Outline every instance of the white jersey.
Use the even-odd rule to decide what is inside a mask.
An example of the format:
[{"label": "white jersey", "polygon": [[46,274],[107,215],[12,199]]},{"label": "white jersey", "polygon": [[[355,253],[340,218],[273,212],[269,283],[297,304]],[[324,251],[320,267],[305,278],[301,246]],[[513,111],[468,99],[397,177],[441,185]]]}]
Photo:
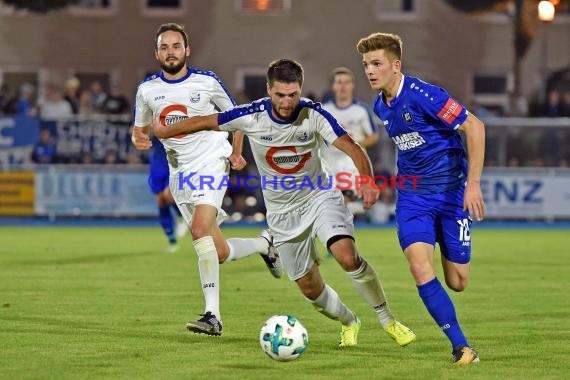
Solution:
[{"label": "white jersey", "polygon": [[323,150],[346,132],[328,112],[322,109],[322,106],[307,99],[302,99],[294,116],[287,123],[276,119],[271,115],[271,103],[268,97],[249,104],[218,114],[219,129],[227,131],[241,131],[248,137],[261,179],[259,184],[262,189],[267,210],[271,213],[283,213],[288,212],[306,203],[306,201],[323,191],[338,191],[334,186],[334,181],[324,168],[321,157]]},{"label": "white jersey", "polygon": [[[377,127],[372,114],[366,104],[355,100],[347,107],[343,108],[339,108],[334,101],[323,104],[323,108],[329,112],[340,124],[356,142],[360,142],[365,138],[377,132]],[[348,172],[354,175],[358,175],[358,171],[350,157],[335,147],[331,145],[324,156],[327,163],[331,168],[334,174],[342,172]]]},{"label": "white jersey", "polygon": [[[187,75],[177,80],[167,80],[161,71],[147,78],[139,85],[136,96],[134,127],[142,127],[150,125],[153,119],[158,119],[162,125],[170,125],[187,118],[194,116],[211,114],[217,110],[224,111],[235,106],[235,102],[229,94],[221,81],[213,72],[199,70],[189,67]],[[208,158],[215,159],[222,157],[229,157],[232,150],[227,138],[227,133],[223,133],[211,131],[203,131],[198,133],[183,135],[161,140],[166,150],[170,169],[170,176],[177,176],[179,172],[187,175],[191,172],[196,172],[208,162]]]}]

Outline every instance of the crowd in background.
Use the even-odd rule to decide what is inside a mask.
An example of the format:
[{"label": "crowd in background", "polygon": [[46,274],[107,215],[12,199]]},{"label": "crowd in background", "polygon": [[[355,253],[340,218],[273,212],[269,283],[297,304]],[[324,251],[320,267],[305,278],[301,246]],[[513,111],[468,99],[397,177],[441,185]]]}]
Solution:
[{"label": "crowd in background", "polygon": [[[45,127],[51,122],[76,116],[88,117],[95,115],[124,115],[127,120],[131,113],[131,106],[126,96],[121,93],[117,87],[111,86],[107,91],[99,81],[82,84],[76,77],[70,77],[64,84],[50,83],[45,86],[42,96],[38,98],[34,86],[28,83],[22,84],[14,96],[10,97],[10,89],[4,84],[0,89],[0,116],[23,115],[39,117],[42,121],[38,142],[32,151],[31,160],[39,164],[65,163],[86,164],[143,164],[147,162],[147,154],[131,149],[125,154],[119,154],[116,147],[107,147],[103,157],[94,157],[92,152],[85,152],[70,160],[59,157],[56,147],[56,136],[52,129]],[[508,156],[506,166],[511,167],[529,166],[536,167],[568,167],[568,147],[570,147],[570,130],[566,128],[549,128],[539,134],[516,131],[509,132],[507,143]],[[542,106],[535,107],[533,112],[529,112],[526,99],[511,99],[509,107],[499,113],[472,104],[469,109],[483,120],[488,117],[505,116],[525,116],[534,112],[535,116],[550,117],[570,117],[570,91],[553,89],[545,96],[546,100]],[[252,190],[242,187],[236,188],[229,187],[224,207],[228,209],[230,215],[251,215],[265,211],[260,190]],[[395,194],[389,187],[382,191],[378,205],[365,215],[357,215],[357,218],[364,218],[374,221],[384,221],[393,219]],[[389,177],[392,173],[380,159],[379,150],[381,145],[377,144],[369,149],[369,154],[373,162],[375,173]],[[244,172],[237,173],[242,176],[257,174],[254,161],[246,139],[244,149],[244,155],[249,165]],[[311,100],[325,102],[331,99],[332,93],[328,90],[319,98],[315,93],[305,94]],[[487,154],[485,167],[497,166],[497,158],[492,154]],[[235,94],[240,104],[249,101],[241,90]],[[488,152],[495,142],[488,140]],[[232,181],[236,180],[235,173],[232,173]]]}]

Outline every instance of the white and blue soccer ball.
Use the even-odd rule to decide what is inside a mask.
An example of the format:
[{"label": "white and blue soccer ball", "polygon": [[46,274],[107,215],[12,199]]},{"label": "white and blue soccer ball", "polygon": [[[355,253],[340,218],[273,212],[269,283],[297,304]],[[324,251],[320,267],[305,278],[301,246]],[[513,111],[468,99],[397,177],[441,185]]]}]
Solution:
[{"label": "white and blue soccer ball", "polygon": [[281,315],[274,315],[267,320],[261,329],[260,334],[260,343],[263,350],[270,358],[279,361],[290,361],[295,359],[302,355],[308,347],[308,334],[306,329],[296,317],[289,315],[283,314]]}]

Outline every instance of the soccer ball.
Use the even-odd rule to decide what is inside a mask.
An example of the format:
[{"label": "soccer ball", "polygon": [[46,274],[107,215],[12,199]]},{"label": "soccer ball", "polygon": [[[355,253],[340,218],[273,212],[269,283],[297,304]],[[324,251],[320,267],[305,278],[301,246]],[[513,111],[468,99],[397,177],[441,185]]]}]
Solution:
[{"label": "soccer ball", "polygon": [[267,320],[261,329],[260,334],[260,343],[263,350],[270,358],[279,361],[290,361],[299,357],[307,349],[308,343],[308,335],[307,331],[301,323],[296,317],[289,315],[274,315]]}]

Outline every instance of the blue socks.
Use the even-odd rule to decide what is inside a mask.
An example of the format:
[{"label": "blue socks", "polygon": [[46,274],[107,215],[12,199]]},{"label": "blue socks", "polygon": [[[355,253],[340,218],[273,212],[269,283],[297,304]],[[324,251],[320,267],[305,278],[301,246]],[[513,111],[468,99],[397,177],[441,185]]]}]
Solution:
[{"label": "blue socks", "polygon": [[469,345],[459,325],[453,303],[449,296],[442,286],[436,276],[434,279],[422,285],[417,286],[419,294],[427,309],[432,317],[447,336],[451,343],[453,350],[460,346],[469,346]]},{"label": "blue socks", "polygon": [[174,223],[172,215],[170,211],[170,207],[171,206],[167,205],[159,208],[159,215],[160,223],[163,229],[165,234],[167,235],[168,239],[171,244],[176,244],[176,239],[174,233]]}]

